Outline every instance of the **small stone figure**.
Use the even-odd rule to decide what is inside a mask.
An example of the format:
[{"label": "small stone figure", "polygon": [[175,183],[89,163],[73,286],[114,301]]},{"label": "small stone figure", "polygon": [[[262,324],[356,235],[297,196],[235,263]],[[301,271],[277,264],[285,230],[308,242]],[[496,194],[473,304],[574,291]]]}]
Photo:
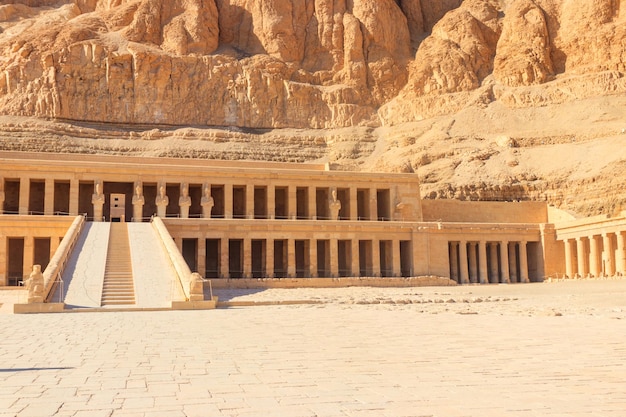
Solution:
[{"label": "small stone figure", "polygon": [[190,288],[190,301],[197,301],[204,300],[204,280],[199,273],[196,272],[191,274]]},{"label": "small stone figure", "polygon": [[29,278],[25,281],[25,285],[28,292],[28,296],[27,303],[42,303],[44,294],[44,279],[43,275],[41,271],[41,265],[34,265],[33,270],[29,276]]},{"label": "small stone figure", "polygon": [[157,217],[166,217],[166,209],[169,204],[169,199],[165,192],[165,186],[162,184],[160,184],[159,189],[159,193],[155,199],[155,203],[157,207]]},{"label": "small stone figure", "polygon": [[214,200],[210,192],[210,186],[206,183],[203,188],[203,195],[201,200],[201,204],[203,213],[203,218],[210,218],[211,216],[212,209],[214,205]]},{"label": "small stone figure", "polygon": [[182,183],[181,186],[181,195],[179,198],[179,203],[181,218],[189,218],[189,208],[191,205],[191,198],[188,194],[188,187],[186,183]]},{"label": "small stone figure", "polygon": [[136,222],[142,222],[142,217],[143,207],[145,203],[145,199],[142,192],[142,187],[141,183],[137,182],[135,188],[135,193],[132,198],[133,210],[133,220]]},{"label": "small stone figure", "polygon": [[99,222],[103,221],[103,206],[105,202],[105,197],[103,193],[102,193],[100,181],[95,182],[95,190],[92,196],[92,200],[94,215],[94,221]]},{"label": "small stone figure", "polygon": [[332,191],[331,192],[331,198],[329,202],[329,206],[332,220],[338,220],[339,218],[339,213],[341,209],[341,204],[340,200],[338,200],[337,196],[337,192],[336,188],[333,187]]}]

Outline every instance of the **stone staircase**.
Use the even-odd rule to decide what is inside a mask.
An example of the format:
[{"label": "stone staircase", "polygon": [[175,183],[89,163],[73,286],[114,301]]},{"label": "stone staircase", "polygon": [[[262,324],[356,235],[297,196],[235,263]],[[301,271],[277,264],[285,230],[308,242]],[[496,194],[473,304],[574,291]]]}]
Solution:
[{"label": "stone staircase", "polygon": [[101,301],[101,306],[135,305],[135,300],[134,283],[133,278],[127,224],[123,222],[111,224],[103,285]]}]

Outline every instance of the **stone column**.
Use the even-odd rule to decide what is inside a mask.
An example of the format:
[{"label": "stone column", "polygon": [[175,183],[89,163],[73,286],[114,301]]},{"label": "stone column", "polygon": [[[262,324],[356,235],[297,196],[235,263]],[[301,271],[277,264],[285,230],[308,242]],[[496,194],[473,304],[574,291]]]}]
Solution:
[{"label": "stone column", "polygon": [[75,179],[70,179],[69,206],[69,211],[71,216],[77,216],[79,208],[79,180]]},{"label": "stone column", "polygon": [[498,252],[497,243],[491,242],[489,245],[490,270],[490,283],[499,283],[499,279],[498,256]]},{"label": "stone column", "polygon": [[350,210],[349,217],[350,215],[350,220],[354,221],[358,220],[358,214],[357,193],[357,188],[355,187],[350,187],[349,192],[349,206]]},{"label": "stone column", "polygon": [[198,273],[204,278],[206,278],[206,237],[201,235],[198,239],[197,254],[197,265]]},{"label": "stone column", "polygon": [[509,257],[509,270],[510,282],[514,283],[519,282],[519,277],[517,267],[517,255],[516,251],[517,243],[515,242],[510,242],[508,247]]},{"label": "stone column", "polygon": [[[19,205],[19,209],[18,213],[21,215],[29,215],[29,205],[30,183],[30,178],[20,177]],[[33,268],[31,264],[26,270],[29,271]]]},{"label": "stone column", "polygon": [[351,277],[360,277],[359,249],[359,240],[354,237],[351,241]]},{"label": "stone column", "polygon": [[271,219],[275,219],[275,185],[271,184],[268,184],[267,189],[267,210],[268,218]]},{"label": "stone column", "polygon": [[310,276],[314,278],[318,277],[318,267],[317,244],[317,240],[315,239],[311,239],[310,242],[309,246],[310,252]]},{"label": "stone column", "polygon": [[145,203],[145,199],[143,195],[143,188],[141,183],[137,182],[135,185],[135,192],[132,198],[133,212],[133,222],[141,222],[143,215],[143,207]]},{"label": "stone column", "polygon": [[52,259],[52,258],[56,252],[56,251],[60,245],[60,242],[62,238],[62,236],[52,236],[50,240],[50,259]]},{"label": "stone column", "polygon": [[[0,176],[0,215],[4,215],[4,203],[5,199],[4,184],[4,178]],[[0,284],[1,286],[3,282],[0,278]],[[0,272],[4,269],[0,268]]]},{"label": "stone column", "polygon": [[487,260],[486,241],[480,241],[478,246],[479,252],[479,283],[484,284],[489,283],[488,278]]},{"label": "stone column", "polygon": [[519,253],[520,275],[520,281],[524,283],[529,283],[528,268],[527,245],[527,241],[521,241],[519,244]]},{"label": "stone column", "polygon": [[330,271],[331,277],[335,278],[339,276],[338,260],[338,240],[335,238],[330,238],[330,246],[329,250],[330,252]]},{"label": "stone column", "polygon": [[462,240],[459,244],[458,257],[460,270],[459,271],[459,276],[461,284],[469,284],[469,275],[467,253],[467,242]]},{"label": "stone column", "polygon": [[297,277],[296,264],[296,258],[295,239],[291,238],[287,240],[288,247],[287,250],[287,273],[288,277],[293,278]]},{"label": "stone column", "polygon": [[590,250],[590,260],[589,264],[590,274],[595,277],[599,277],[601,273],[601,269],[599,263],[599,251],[598,242],[596,236],[589,236]]},{"label": "stone column", "polygon": [[183,251],[183,240],[182,238],[178,238],[174,240],[176,246],[180,254],[182,255]]},{"label": "stone column", "polygon": [[34,262],[34,238],[35,237],[31,236],[24,237],[23,270],[24,274],[22,278],[25,279],[28,277],[33,268]]},{"label": "stone column", "polygon": [[454,281],[460,283],[459,278],[459,273],[460,273],[458,265],[459,263],[459,256],[458,254],[459,250],[458,248],[459,246],[457,242],[449,242],[450,264],[450,278]]},{"label": "stone column", "polygon": [[288,219],[297,219],[297,187],[294,185],[288,185],[288,208],[287,212],[288,214]]},{"label": "stone column", "polygon": [[380,252],[380,241],[377,239],[373,239],[372,242],[372,271],[374,277],[381,277]]},{"label": "stone column", "polygon": [[585,246],[583,238],[580,237],[576,238],[578,275],[580,277],[585,277],[588,273],[586,261],[588,257],[585,250]]},{"label": "stone column", "polygon": [[617,251],[616,268],[617,272],[623,275],[626,275],[626,235],[622,232],[617,232]]},{"label": "stone column", "polygon": [[44,215],[54,215],[54,178],[46,178],[45,181],[44,204]]},{"label": "stone column", "polygon": [[247,237],[243,239],[243,278],[252,278],[252,247],[250,238]]},{"label": "stone column", "polygon": [[469,275],[471,283],[477,283],[478,281],[477,255],[476,246],[476,242],[469,242],[469,249],[468,253],[469,261]]},{"label": "stone column", "polygon": [[233,184],[224,184],[224,219],[233,219]]},{"label": "stone column", "polygon": [[509,255],[508,241],[501,241],[500,244],[500,254],[501,272],[502,274],[500,282],[505,283],[510,283]]},{"label": "stone column", "polygon": [[369,200],[370,208],[370,219],[368,220],[378,220],[378,216],[377,197],[377,189],[375,188],[371,188],[369,192],[370,202]]},{"label": "stone column", "polygon": [[254,190],[254,185],[249,183],[246,187],[246,218],[249,219],[254,219],[255,215],[254,216],[255,211]]},{"label": "stone column", "polygon": [[565,253],[565,273],[568,278],[574,278],[573,267],[572,241],[571,239],[565,239],[564,241]]},{"label": "stone column", "polygon": [[274,239],[268,238],[266,241],[266,275],[269,279],[274,277]]},{"label": "stone column", "polygon": [[309,218],[313,220],[317,218],[316,192],[316,187],[312,186],[309,186],[307,190],[308,190],[308,196],[309,214]]},{"label": "stone column", "polygon": [[396,239],[392,239],[392,263],[393,267],[392,272],[394,277],[399,277],[402,275],[401,266],[400,243],[400,240]]},{"label": "stone column", "polygon": [[614,251],[612,243],[611,235],[607,233],[603,233],[603,262],[604,264],[603,271],[605,275],[610,277],[615,275],[614,260]]},{"label": "stone column", "polygon": [[224,237],[220,239],[220,274],[222,278],[230,278],[229,263],[229,238]]}]

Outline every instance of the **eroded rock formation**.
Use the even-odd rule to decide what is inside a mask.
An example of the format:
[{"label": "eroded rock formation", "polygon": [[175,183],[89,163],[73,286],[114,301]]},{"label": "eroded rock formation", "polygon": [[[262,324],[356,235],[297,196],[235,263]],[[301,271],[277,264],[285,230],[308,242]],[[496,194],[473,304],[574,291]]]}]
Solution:
[{"label": "eroded rock formation", "polygon": [[[125,123],[232,126],[262,128],[322,128],[400,123],[455,112],[464,107],[500,100],[512,107],[537,105],[625,91],[626,2],[611,0],[584,2],[569,0],[264,0],[20,0],[0,6],[0,113],[5,114]],[[537,85],[545,86],[541,91],[531,89]]]}]

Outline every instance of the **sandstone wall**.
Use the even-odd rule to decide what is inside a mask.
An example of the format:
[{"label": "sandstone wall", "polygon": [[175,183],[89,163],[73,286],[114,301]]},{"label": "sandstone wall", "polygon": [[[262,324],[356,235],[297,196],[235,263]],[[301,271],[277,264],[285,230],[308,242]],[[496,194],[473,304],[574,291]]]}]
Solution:
[{"label": "sandstone wall", "polygon": [[[599,95],[625,92],[626,1],[531,0],[149,0],[20,0],[0,6],[0,114],[123,123],[233,126],[259,128],[322,128],[401,123],[455,112],[464,108],[499,100],[511,107],[535,106]],[[540,91],[528,90],[535,85],[546,87]]]}]

